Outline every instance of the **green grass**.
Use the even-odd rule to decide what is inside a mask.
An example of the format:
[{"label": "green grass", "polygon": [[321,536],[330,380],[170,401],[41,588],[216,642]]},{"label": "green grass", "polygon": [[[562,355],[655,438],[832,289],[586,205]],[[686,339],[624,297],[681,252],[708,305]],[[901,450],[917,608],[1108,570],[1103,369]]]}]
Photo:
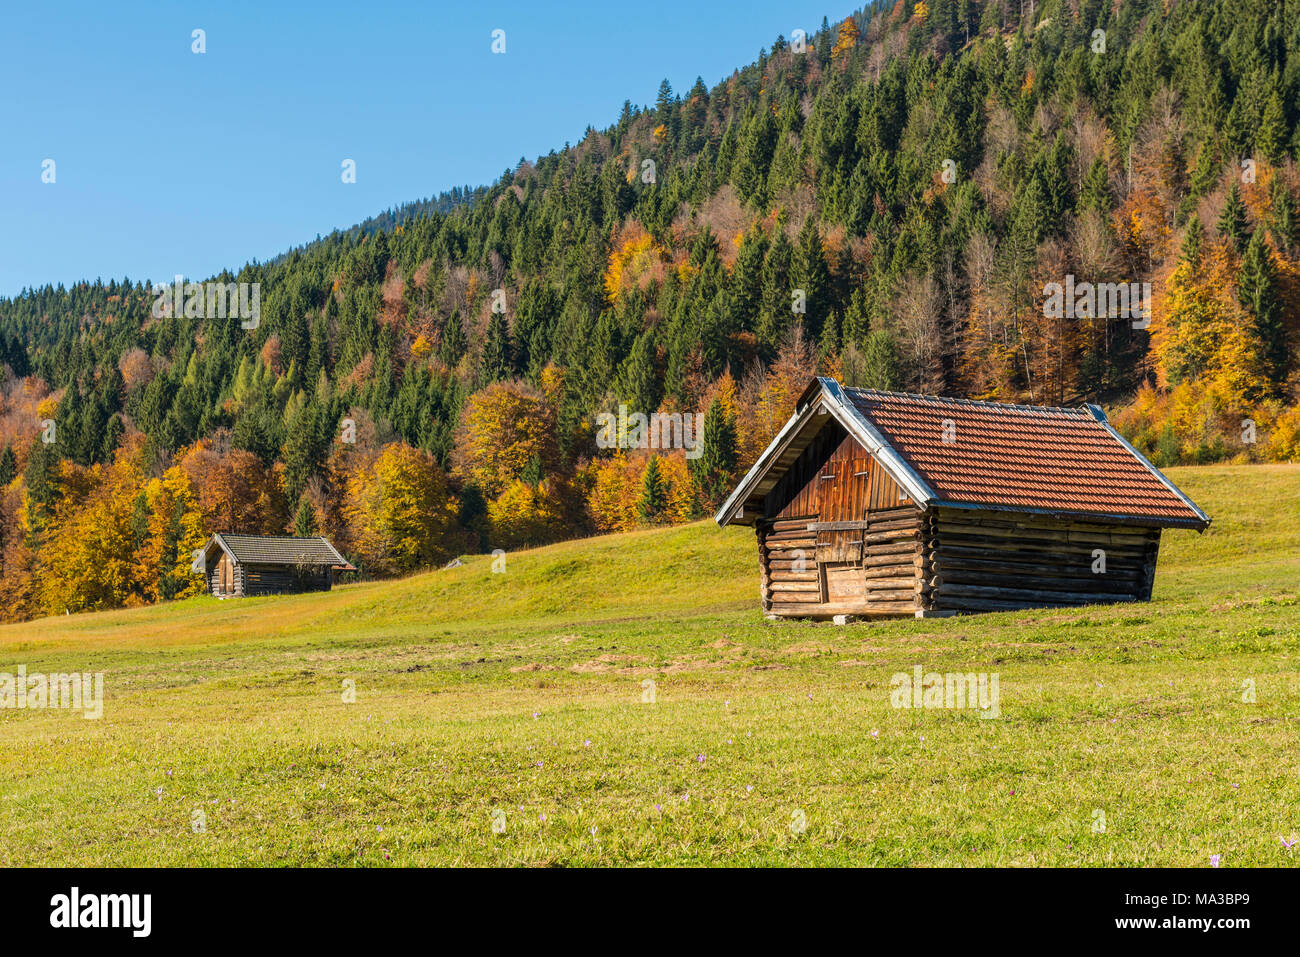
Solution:
[{"label": "green grass", "polygon": [[[209,598],[129,611],[55,618],[0,629],[0,671],[104,671],[106,692],[101,720],[62,710],[0,710],[0,863],[90,865],[510,865],[514,864],[1163,865],[1293,865],[1280,839],[1300,837],[1300,466],[1173,468],[1169,474],[1215,518],[1209,533],[1165,532],[1153,603],[838,626],[765,620],[759,610],[753,533],[704,524],[569,543],[511,555],[500,575],[482,555],[459,569],[305,596],[221,602]],[[920,663],[928,670],[999,673],[1002,717],[983,721],[975,711],[892,709],[889,678]],[[1255,680],[1256,702],[1241,700],[1245,680]],[[356,703],[343,702],[344,681],[355,682]],[[655,682],[656,701],[642,702],[645,680]],[[495,810],[504,812],[505,833],[492,830]],[[202,834],[191,827],[197,809],[207,818]]]}]

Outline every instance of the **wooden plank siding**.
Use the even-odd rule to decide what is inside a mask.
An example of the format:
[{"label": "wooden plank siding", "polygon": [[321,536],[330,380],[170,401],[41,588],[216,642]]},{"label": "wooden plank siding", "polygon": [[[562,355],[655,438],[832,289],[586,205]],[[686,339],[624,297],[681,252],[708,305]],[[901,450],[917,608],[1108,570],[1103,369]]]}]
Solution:
[{"label": "wooden plank siding", "polygon": [[[925,524],[925,570],[934,610],[949,613],[1024,609],[1032,607],[1066,607],[1090,604],[1150,600],[1161,529],[966,509],[938,508],[927,513]],[[1104,552],[1104,572],[1098,559]]]},{"label": "wooden plank siding", "polygon": [[920,608],[921,512],[884,470],[838,423],[831,422],[824,428],[765,499],[765,518],[756,523],[760,562],[760,590],[764,610],[774,615],[798,617],[829,617],[839,614],[870,616],[912,615]]},{"label": "wooden plank siding", "polygon": [[294,566],[251,564],[238,563],[246,569],[244,591],[245,595],[261,595],[331,590],[331,569],[323,566],[307,566],[299,568]]},{"label": "wooden plank siding", "polygon": [[[222,581],[222,561],[209,569],[208,578],[210,594],[220,597],[239,597],[330,590],[332,586],[332,570],[325,566],[309,566],[301,569],[291,566],[230,562],[226,583]],[[223,563],[228,558],[223,555]]]},{"label": "wooden plank siding", "polygon": [[223,554],[220,560],[209,569],[208,576],[210,593],[215,596],[222,597],[241,597],[245,595],[245,576],[243,567],[238,563],[230,560],[229,556]]}]

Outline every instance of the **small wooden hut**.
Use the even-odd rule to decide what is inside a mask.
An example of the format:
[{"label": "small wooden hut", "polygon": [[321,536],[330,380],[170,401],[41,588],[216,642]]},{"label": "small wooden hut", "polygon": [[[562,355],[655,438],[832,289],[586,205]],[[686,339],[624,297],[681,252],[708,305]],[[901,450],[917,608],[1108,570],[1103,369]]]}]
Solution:
[{"label": "small wooden hut", "polygon": [[1165,528],[1206,529],[1211,519],[1109,425],[1100,407],[1048,408],[846,388],[830,378],[811,381],[790,419],[716,514],[718,525],[753,525],[758,537],[762,607],[773,616],[828,618],[838,616],[945,616],[958,613],[1150,600],[1161,532]]},{"label": "small wooden hut", "polygon": [[324,537],[261,536],[227,533],[213,535],[204,552],[204,565],[210,593],[220,598],[330,590],[336,572],[356,570]]}]

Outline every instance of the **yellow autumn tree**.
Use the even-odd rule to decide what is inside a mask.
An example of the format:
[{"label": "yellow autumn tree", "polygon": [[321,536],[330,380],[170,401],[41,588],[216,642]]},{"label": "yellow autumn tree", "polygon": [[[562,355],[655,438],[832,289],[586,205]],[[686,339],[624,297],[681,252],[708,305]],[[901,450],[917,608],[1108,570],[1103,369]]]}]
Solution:
[{"label": "yellow autumn tree", "polygon": [[349,474],[343,511],[354,548],[366,572],[377,575],[396,574],[443,563],[460,550],[462,543],[456,529],[456,503],[442,471],[430,455],[399,441],[385,446],[374,462],[373,470],[359,469]]},{"label": "yellow autumn tree", "polygon": [[111,466],[97,465],[87,469],[68,462],[61,463],[61,496],[46,530],[42,551],[46,570],[40,585],[40,605],[46,614],[98,610],[141,604],[145,600],[136,586],[134,520],[136,516],[136,501],[142,477],[135,458],[139,442],[122,447]]},{"label": "yellow autumn tree", "polygon": [[207,540],[203,515],[197,495],[184,470],[175,465],[160,478],[151,479],[144,488],[144,502],[148,515],[146,536],[139,549],[136,566],[137,590],[149,601],[185,598],[205,592],[205,577],[192,571],[194,551],[203,547]]},{"label": "yellow autumn tree", "polygon": [[649,524],[679,524],[691,520],[696,513],[698,490],[686,464],[684,453],[679,450],[673,453],[648,453],[618,454],[595,461],[590,468],[591,487],[586,501],[595,527],[601,532],[628,531],[648,524],[643,512],[643,505],[646,494],[646,473],[652,459],[656,461],[662,502]]},{"label": "yellow autumn tree", "polygon": [[[860,40],[860,31],[856,22],[852,17],[848,17],[839,26],[836,41],[832,48],[831,54],[832,60],[837,60],[855,47]],[[919,3],[918,7],[925,6]]]},{"label": "yellow autumn tree", "polygon": [[632,287],[645,275],[651,274],[667,260],[667,251],[655,242],[651,234],[635,227],[628,236],[611,251],[603,279],[605,290],[611,302],[617,300],[624,291]]},{"label": "yellow autumn tree", "polygon": [[534,484],[515,479],[495,500],[488,504],[492,546],[504,548],[532,547],[560,540],[571,533],[569,497],[572,491],[558,478],[550,478]]},{"label": "yellow autumn tree", "polygon": [[456,472],[463,480],[477,484],[488,498],[495,498],[514,480],[527,477],[539,479],[555,470],[559,456],[555,408],[544,394],[526,383],[515,381],[495,383],[469,397],[463,413],[452,456]]},{"label": "yellow autumn tree", "polygon": [[591,487],[587,501],[593,523],[600,532],[627,531],[636,527],[638,523],[637,503],[640,490],[641,471],[627,454],[616,454],[597,460],[590,468]]},{"label": "yellow autumn tree", "polygon": [[1183,261],[1172,271],[1163,293],[1153,304],[1152,348],[1161,382],[1170,385],[1199,381],[1202,391],[1212,395],[1219,409],[1242,408],[1267,391],[1268,382],[1261,359],[1261,347],[1251,321],[1237,299],[1236,259],[1223,243],[1214,244],[1206,251],[1199,269]]},{"label": "yellow autumn tree", "polygon": [[766,374],[748,379],[737,417],[737,438],[740,466],[745,469],[752,464],[784,425],[795,409],[799,398],[817,372],[817,360],[802,333],[802,327],[796,327]]},{"label": "yellow autumn tree", "polygon": [[1265,441],[1263,451],[1266,458],[1271,461],[1284,462],[1293,462],[1300,461],[1300,405],[1283,412],[1274,423]]},{"label": "yellow autumn tree", "polygon": [[679,524],[687,522],[695,517],[698,497],[698,489],[688,467],[684,452],[676,452],[658,455],[660,476],[665,486],[665,504],[660,521],[670,524]]}]

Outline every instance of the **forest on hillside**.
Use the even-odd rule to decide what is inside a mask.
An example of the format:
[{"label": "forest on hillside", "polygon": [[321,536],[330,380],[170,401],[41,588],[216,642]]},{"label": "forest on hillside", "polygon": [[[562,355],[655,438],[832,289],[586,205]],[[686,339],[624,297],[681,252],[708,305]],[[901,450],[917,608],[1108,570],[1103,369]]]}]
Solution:
[{"label": "forest on hillside", "polygon": [[[380,577],[438,565],[464,552],[516,548],[583,534],[689,520],[709,513],[785,421],[809,377],[820,372],[859,386],[1050,405],[1105,404],[1120,431],[1158,464],[1300,460],[1300,4],[1227,0],[903,0],[875,5],[800,36],[782,37],[719,84],[675,92],[665,80],[653,106],[626,105],[614,123],[535,160],[521,160],[495,183],[395,209],[262,263],[201,280],[261,284],[259,322],[156,314],[154,289],[130,278],[33,289],[0,301],[0,613],[11,619],[180,598],[203,590],[190,556],[212,531],[327,534],[365,575]],[[602,448],[595,417],[619,409],[704,414],[701,451]],[[1069,282],[1151,284],[1149,323],[1045,306],[1048,287]]]}]

